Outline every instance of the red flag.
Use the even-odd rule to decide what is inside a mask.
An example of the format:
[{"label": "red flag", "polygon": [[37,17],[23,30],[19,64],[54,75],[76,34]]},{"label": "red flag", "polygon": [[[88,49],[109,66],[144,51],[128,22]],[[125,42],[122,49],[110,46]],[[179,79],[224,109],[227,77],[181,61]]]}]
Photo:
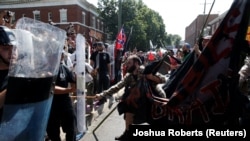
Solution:
[{"label": "red flag", "polygon": [[120,50],[124,48],[123,47],[126,41],[126,35],[124,31],[123,27],[122,27],[118,35],[117,34],[116,42],[115,46],[116,50]]}]

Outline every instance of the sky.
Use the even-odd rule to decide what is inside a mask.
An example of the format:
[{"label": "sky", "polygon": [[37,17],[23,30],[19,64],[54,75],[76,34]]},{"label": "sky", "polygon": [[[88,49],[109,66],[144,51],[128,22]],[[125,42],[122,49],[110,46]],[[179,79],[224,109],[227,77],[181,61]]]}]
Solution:
[{"label": "sky", "polygon": [[[180,35],[183,41],[185,38],[185,28],[191,24],[199,14],[204,14],[204,10],[205,10],[205,14],[208,14],[213,3],[214,2],[213,8],[212,9],[211,14],[221,14],[228,10],[231,6],[234,0],[143,0],[144,4],[145,4],[151,9],[159,13],[162,17],[166,28],[165,31],[169,34],[175,34]],[[97,5],[97,0],[86,0],[89,2],[95,5]]]}]

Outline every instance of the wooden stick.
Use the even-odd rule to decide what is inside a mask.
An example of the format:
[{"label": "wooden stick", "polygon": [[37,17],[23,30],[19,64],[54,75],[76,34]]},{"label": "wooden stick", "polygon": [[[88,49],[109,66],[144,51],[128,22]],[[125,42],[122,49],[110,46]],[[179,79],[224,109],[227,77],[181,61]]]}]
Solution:
[{"label": "wooden stick", "polygon": [[[97,97],[93,96],[85,96],[86,99],[95,99]],[[84,97],[82,96],[71,96],[69,97],[75,98],[80,97]]]}]

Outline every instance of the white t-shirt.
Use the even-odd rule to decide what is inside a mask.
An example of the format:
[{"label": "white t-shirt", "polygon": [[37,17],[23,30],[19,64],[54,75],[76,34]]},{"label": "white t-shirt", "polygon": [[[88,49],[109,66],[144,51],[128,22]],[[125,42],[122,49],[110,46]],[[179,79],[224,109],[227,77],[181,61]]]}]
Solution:
[{"label": "white t-shirt", "polygon": [[[93,67],[89,63],[86,62],[85,64],[86,69],[88,72],[85,72],[85,80],[86,82],[89,82],[93,80],[93,77],[91,75],[90,72],[92,72],[93,71]],[[89,72],[89,73],[88,73]]]},{"label": "white t-shirt", "polygon": [[66,57],[65,60],[63,62],[64,66],[65,64],[71,71],[73,68],[73,64],[69,56],[67,55],[66,54],[67,59]]},{"label": "white t-shirt", "polygon": [[75,52],[73,53],[68,55],[71,60],[71,61],[74,65],[76,62],[76,53]]}]

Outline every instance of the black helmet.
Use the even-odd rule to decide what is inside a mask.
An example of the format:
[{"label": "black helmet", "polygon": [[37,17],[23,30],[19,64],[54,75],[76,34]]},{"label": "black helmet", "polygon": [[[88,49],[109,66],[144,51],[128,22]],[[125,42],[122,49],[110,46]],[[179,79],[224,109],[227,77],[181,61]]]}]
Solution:
[{"label": "black helmet", "polygon": [[16,45],[16,40],[15,35],[12,29],[9,28],[5,26],[0,26],[0,45],[5,45],[3,46],[12,45]]}]

